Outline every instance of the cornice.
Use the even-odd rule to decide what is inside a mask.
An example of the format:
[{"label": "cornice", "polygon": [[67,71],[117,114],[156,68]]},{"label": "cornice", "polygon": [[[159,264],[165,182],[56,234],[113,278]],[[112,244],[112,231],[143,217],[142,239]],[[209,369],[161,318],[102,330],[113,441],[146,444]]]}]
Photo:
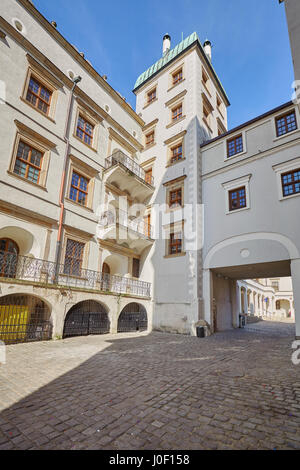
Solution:
[{"label": "cornice", "polygon": [[133,118],[137,122],[142,126],[144,125],[144,121],[139,117],[131,107],[109,84],[93,67],[88,61],[84,59],[81,55],[63,36],[37,9],[29,0],[17,0],[47,31],[63,48],[67,50],[70,54],[82,67],[86,69],[88,73],[92,75],[94,79],[98,81],[101,86],[126,110]]}]

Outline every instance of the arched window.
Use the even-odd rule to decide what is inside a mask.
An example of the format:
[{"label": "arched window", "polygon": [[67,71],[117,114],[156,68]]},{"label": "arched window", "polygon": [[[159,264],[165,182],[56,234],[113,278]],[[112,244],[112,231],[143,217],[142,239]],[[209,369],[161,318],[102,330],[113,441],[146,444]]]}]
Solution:
[{"label": "arched window", "polygon": [[0,277],[14,278],[16,274],[17,264],[17,257],[19,253],[19,248],[17,244],[12,240],[8,238],[2,238],[0,241]]}]

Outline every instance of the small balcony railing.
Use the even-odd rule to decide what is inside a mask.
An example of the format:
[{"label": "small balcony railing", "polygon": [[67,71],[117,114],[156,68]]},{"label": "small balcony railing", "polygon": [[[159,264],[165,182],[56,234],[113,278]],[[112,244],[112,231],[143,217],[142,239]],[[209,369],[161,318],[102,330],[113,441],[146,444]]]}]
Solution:
[{"label": "small balcony railing", "polygon": [[104,212],[100,218],[99,223],[100,227],[106,228],[112,225],[119,224],[133,231],[138,234],[143,236],[147,238],[153,238],[153,233],[154,233],[152,225],[150,224],[142,218],[138,218],[130,219],[128,212],[117,209],[117,210],[113,211],[107,210],[109,211]]},{"label": "small balcony railing", "polygon": [[89,289],[102,292],[109,292],[121,294],[131,294],[137,296],[150,297],[150,292],[151,284],[147,282],[109,274],[82,268],[75,260],[73,264],[61,264],[57,265],[53,262],[12,254],[13,253],[0,252],[0,278],[14,279],[39,283],[47,285],[57,285],[63,287]]},{"label": "small balcony railing", "polygon": [[105,168],[107,169],[112,167],[115,165],[120,164],[124,166],[125,168],[129,170],[145,182],[154,187],[154,179],[151,175],[147,174],[141,166],[135,161],[130,157],[129,157],[120,150],[114,153],[110,156],[105,159]]}]

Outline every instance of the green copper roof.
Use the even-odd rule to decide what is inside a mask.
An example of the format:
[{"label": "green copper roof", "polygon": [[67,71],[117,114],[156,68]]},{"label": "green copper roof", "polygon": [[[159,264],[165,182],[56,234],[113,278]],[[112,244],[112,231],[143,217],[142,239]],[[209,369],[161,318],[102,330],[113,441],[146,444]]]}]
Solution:
[{"label": "green copper roof", "polygon": [[190,46],[196,42],[198,42],[198,44],[203,53],[206,60],[213,73],[229,104],[229,101],[225,91],[212,65],[210,61],[207,57],[204,51],[200,41],[196,32],[194,32],[178,44],[155,63],[138,77],[134,87],[134,91],[158,72]]}]

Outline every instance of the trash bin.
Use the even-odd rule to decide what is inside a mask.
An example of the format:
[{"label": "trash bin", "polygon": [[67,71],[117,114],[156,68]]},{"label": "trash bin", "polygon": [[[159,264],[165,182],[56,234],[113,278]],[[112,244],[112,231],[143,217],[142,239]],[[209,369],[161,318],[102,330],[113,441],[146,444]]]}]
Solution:
[{"label": "trash bin", "polygon": [[246,324],[246,319],[245,315],[239,315],[239,328],[244,328]]},{"label": "trash bin", "polygon": [[204,338],[205,336],[205,330],[203,326],[197,326],[196,329],[197,337],[200,338]]}]

